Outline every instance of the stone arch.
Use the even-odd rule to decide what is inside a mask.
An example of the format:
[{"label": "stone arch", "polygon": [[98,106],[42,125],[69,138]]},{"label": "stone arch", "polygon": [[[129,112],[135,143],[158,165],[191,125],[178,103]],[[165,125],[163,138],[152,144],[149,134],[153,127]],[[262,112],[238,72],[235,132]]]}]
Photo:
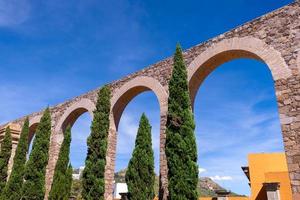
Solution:
[{"label": "stone arch", "polygon": [[30,119],[29,120],[29,131],[28,140],[28,144],[29,146],[33,138],[36,131],[37,127],[40,122],[41,117],[43,116],[40,115],[38,115]]},{"label": "stone arch", "polygon": [[188,68],[188,73],[190,93],[192,104],[193,105],[196,94],[201,84],[208,75],[215,69],[222,64],[229,61],[240,58],[244,58],[255,59],[262,62],[266,63],[270,70],[274,80],[275,81],[282,79],[286,79],[292,75],[291,71],[282,57],[280,52],[274,49],[272,46],[268,45],[263,41],[259,39],[252,37],[236,37],[229,39],[225,39],[221,41],[214,44],[199,55],[191,62]]},{"label": "stone arch", "polygon": [[[159,81],[151,77],[144,76],[140,76],[130,80],[126,83],[120,88],[113,91],[113,96],[111,100],[110,128],[108,143],[107,160],[106,159],[105,178],[106,182],[105,193],[105,199],[112,200],[115,164],[117,136],[117,132],[120,119],[123,112],[128,103],[135,97],[141,93],[147,91],[153,91],[157,98],[160,108],[160,170],[160,181],[163,188],[167,188],[167,167],[165,153],[164,149],[165,137],[165,128],[166,120],[167,104],[168,96],[165,88],[161,85]],[[163,195],[166,197],[166,194]],[[165,189],[162,190],[165,191]]]},{"label": "stone arch", "polygon": [[[294,163],[299,162],[292,159],[296,151],[298,155],[300,150],[295,150],[295,147],[291,147],[291,143],[289,139],[291,132],[290,124],[292,124],[294,119],[290,115],[289,107],[292,103],[290,96],[290,90],[287,83],[294,79],[293,73],[283,58],[280,52],[275,49],[261,40],[253,37],[236,37],[229,39],[225,39],[209,47],[191,62],[188,68],[188,74],[190,94],[193,107],[194,105],[195,97],[199,88],[207,76],[219,66],[229,61],[240,58],[245,58],[254,59],[265,63],[268,67],[272,75],[274,81],[275,91],[279,113],[279,117],[281,126],[281,130],[290,177],[292,189],[296,188],[293,180],[295,180],[295,174],[299,174],[299,165]],[[294,190],[293,199],[298,199],[299,192]],[[300,68],[300,58],[298,53],[297,63]],[[287,101],[289,105],[285,105],[283,101]],[[293,167],[297,165],[297,168]]]},{"label": "stone arch", "polygon": [[57,122],[53,129],[52,135],[51,135],[49,151],[52,154],[49,154],[49,159],[47,168],[46,173],[46,181],[45,179],[46,184],[45,199],[47,199],[50,192],[54,174],[54,171],[58,157],[60,149],[63,139],[63,134],[62,134],[67,126],[70,125],[72,126],[79,117],[84,113],[89,112],[92,118],[93,118],[93,112],[95,109],[95,105],[91,100],[86,98],[83,98],[76,101],[69,106],[63,113],[63,115],[59,118]]},{"label": "stone arch", "polygon": [[158,100],[160,107],[160,112],[162,113],[166,112],[167,99],[167,95],[166,91],[162,86],[156,79],[149,77],[144,76],[140,76],[133,79],[126,83],[119,89],[115,91],[111,101],[111,106],[116,127],[117,129],[118,127],[119,121],[124,110],[127,105],[134,97],[143,92],[148,91],[153,91],[155,94]]},{"label": "stone arch", "polygon": [[72,126],[75,122],[83,113],[88,112],[91,116],[93,119],[93,112],[95,109],[95,105],[91,100],[84,98],[74,103],[65,110],[63,115],[61,116],[56,125],[54,131],[57,133],[62,133],[68,125]]}]

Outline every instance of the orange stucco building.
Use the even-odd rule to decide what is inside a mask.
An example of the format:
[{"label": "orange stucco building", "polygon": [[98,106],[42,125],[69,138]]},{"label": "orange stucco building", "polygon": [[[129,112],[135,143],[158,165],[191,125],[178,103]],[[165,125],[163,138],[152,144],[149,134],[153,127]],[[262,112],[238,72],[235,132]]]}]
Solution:
[{"label": "orange stucco building", "polygon": [[248,157],[248,161],[249,167],[242,167],[245,173],[249,180],[249,184],[251,188],[251,194],[249,200],[266,200],[271,199],[292,200],[292,193],[290,183],[286,158],[284,153],[261,153],[259,154],[250,154]]},{"label": "orange stucco building", "polygon": [[[221,198],[219,199],[234,200],[292,200],[292,193],[290,183],[286,158],[284,153],[260,153],[256,154],[248,154],[248,167],[241,167],[249,180],[249,185],[251,189],[251,193],[250,197],[231,197]],[[202,197],[198,200],[214,200],[219,198],[215,197],[216,198],[209,197]]]},{"label": "orange stucco building", "polygon": [[[247,197],[227,197],[227,199],[225,200],[249,200],[249,198]],[[214,200],[218,198],[206,197],[202,197],[198,199],[201,200]]]}]

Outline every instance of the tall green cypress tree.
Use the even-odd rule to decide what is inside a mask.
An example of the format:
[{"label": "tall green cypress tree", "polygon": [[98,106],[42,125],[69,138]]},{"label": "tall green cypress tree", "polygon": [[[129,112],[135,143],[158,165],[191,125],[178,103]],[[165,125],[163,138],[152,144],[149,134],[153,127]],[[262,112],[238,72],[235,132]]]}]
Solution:
[{"label": "tall green cypress tree", "polygon": [[194,200],[198,199],[197,189],[198,177],[197,154],[196,140],[194,132],[195,127],[188,87],[186,66],[184,62],[180,45],[177,45],[174,57],[174,66],[169,84],[168,114],[167,119],[166,142],[166,151],[168,170],[168,182],[169,195],[168,199],[173,200]]},{"label": "tall green cypress tree", "polygon": [[21,197],[21,190],[23,182],[24,173],[26,160],[26,157],[28,149],[28,144],[29,126],[29,122],[28,118],[26,118],[21,133],[16,152],[14,159],[12,171],[9,179],[1,196],[1,199],[6,200],[19,200]]},{"label": "tall green cypress tree", "polygon": [[64,135],[64,139],[61,147],[57,163],[55,168],[54,177],[51,189],[49,196],[49,200],[68,200],[70,196],[71,185],[72,181],[72,175],[70,178],[69,174],[69,170],[73,171],[72,170],[72,168],[70,169],[69,161],[69,157],[71,140],[71,128],[69,125],[66,130]]},{"label": "tall green cypress tree", "polygon": [[94,112],[94,116],[93,121],[91,127],[91,133],[89,137],[87,142],[88,146],[88,151],[85,163],[85,168],[83,172],[82,179],[82,187],[83,185],[82,195],[83,199],[88,200],[104,200],[105,184],[104,176],[106,161],[107,143],[109,128],[110,101],[110,90],[108,86],[103,86],[105,87],[101,88],[98,94],[98,99],[96,104],[96,108]]},{"label": "tall green cypress tree", "polygon": [[25,180],[22,186],[22,195],[21,199],[26,200],[43,200],[45,193],[45,179],[46,167],[48,162],[48,158],[49,144],[51,132],[51,120],[50,111],[48,107],[44,112],[44,113],[37,128],[35,138],[33,144],[32,150],[28,160],[26,164],[24,178]]},{"label": "tall green cypress tree", "polygon": [[153,200],[155,196],[154,189],[155,180],[154,163],[154,155],[152,147],[151,131],[151,127],[147,118],[145,114],[143,114],[140,121],[138,132],[136,137],[135,146],[132,156],[127,169],[125,179],[128,186],[129,198],[131,200]]},{"label": "tall green cypress tree", "polygon": [[[66,187],[65,185],[66,190],[68,193],[68,197],[72,196],[71,195],[72,186],[73,180],[73,168],[71,164],[72,163],[70,163],[66,172],[65,178],[66,182],[65,180]],[[70,199],[68,198],[66,198],[66,200]]]},{"label": "tall green cypress tree", "polygon": [[6,184],[8,175],[8,165],[11,154],[12,148],[12,140],[9,125],[6,129],[4,138],[1,145],[0,160],[0,192],[1,194]]}]

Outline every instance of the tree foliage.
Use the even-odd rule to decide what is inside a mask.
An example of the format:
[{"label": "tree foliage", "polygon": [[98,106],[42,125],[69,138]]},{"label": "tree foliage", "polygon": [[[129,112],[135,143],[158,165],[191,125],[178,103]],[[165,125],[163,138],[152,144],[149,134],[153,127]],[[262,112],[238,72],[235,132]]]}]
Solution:
[{"label": "tree foliage", "polygon": [[198,197],[197,190],[198,174],[196,141],[194,133],[195,126],[194,121],[189,94],[186,66],[184,62],[180,45],[177,45],[174,57],[174,66],[169,84],[168,114],[167,119],[166,142],[166,151],[168,170],[168,182],[169,195],[168,199],[173,200],[196,200]]},{"label": "tree foliage", "polygon": [[9,126],[8,126],[5,131],[4,139],[3,140],[1,145],[0,160],[0,194],[3,191],[7,181],[8,173],[8,165],[11,154],[12,148],[12,140]]},{"label": "tree foliage", "polygon": [[1,199],[6,200],[19,200],[21,197],[21,190],[23,182],[25,167],[27,151],[28,151],[28,145],[29,125],[29,121],[27,117],[26,119],[22,128],[22,129],[19,141],[17,146],[16,151],[14,158],[12,171],[9,179],[2,194],[1,195]]},{"label": "tree foliage", "polygon": [[68,126],[64,134],[64,138],[60,151],[57,163],[55,169],[53,181],[51,189],[49,196],[49,200],[68,200],[70,196],[72,181],[72,167],[69,163],[69,158],[71,139],[71,128],[72,127]]},{"label": "tree foliage", "polygon": [[151,127],[147,118],[145,114],[143,114],[140,121],[138,132],[136,137],[135,146],[134,150],[127,169],[125,179],[128,186],[129,198],[131,200],[153,200],[155,196],[154,189],[155,180],[154,163],[154,155],[152,147],[151,131]]},{"label": "tree foliage", "polygon": [[48,162],[48,158],[49,144],[51,132],[51,120],[50,111],[48,107],[44,112],[44,113],[37,128],[35,138],[33,142],[32,152],[31,153],[25,167],[24,182],[22,186],[22,199],[27,200],[43,200],[45,193],[45,179],[46,167]]},{"label": "tree foliage", "polygon": [[88,146],[88,151],[85,163],[85,168],[83,172],[82,179],[82,183],[83,187],[82,194],[83,199],[88,200],[104,200],[105,184],[104,176],[105,170],[106,161],[107,143],[109,128],[110,100],[110,90],[108,86],[105,86],[99,90],[97,103],[96,104],[96,108],[94,112],[94,116],[91,127],[91,133],[89,137],[87,142]]}]

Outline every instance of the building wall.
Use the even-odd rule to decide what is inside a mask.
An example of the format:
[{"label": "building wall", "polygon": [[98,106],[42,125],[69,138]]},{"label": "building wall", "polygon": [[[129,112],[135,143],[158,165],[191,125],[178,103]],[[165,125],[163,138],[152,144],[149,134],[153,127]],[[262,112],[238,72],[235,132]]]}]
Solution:
[{"label": "building wall", "polygon": [[290,181],[286,159],[285,153],[269,153],[267,154],[251,154],[248,156],[251,188],[251,193],[250,200],[259,200],[258,198],[259,194],[263,187],[263,183],[269,183],[276,182],[280,183],[280,195],[282,200],[292,200],[292,193],[290,183]]}]

